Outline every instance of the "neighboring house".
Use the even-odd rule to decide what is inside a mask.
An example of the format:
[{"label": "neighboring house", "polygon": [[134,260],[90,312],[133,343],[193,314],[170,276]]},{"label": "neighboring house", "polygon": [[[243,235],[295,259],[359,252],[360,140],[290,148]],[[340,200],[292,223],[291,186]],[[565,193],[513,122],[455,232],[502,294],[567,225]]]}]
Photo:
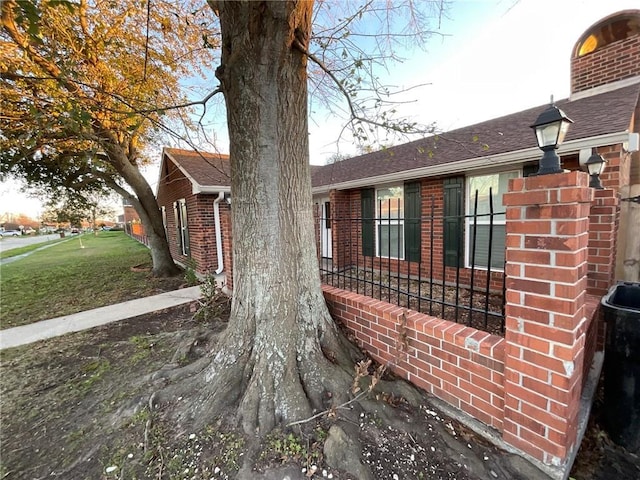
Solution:
[{"label": "neighboring house", "polygon": [[[474,214],[474,193],[478,191],[478,213],[487,212],[489,207],[489,187],[492,187],[494,213],[504,212],[501,195],[507,191],[508,179],[535,173],[542,153],[537,147],[533,130],[529,127],[547,106],[540,106],[438,135],[337,162],[315,170],[312,179],[314,201],[320,210],[319,252],[323,258],[332,258],[339,268],[345,266],[342,258],[335,258],[337,244],[352,246],[357,241],[362,256],[394,260],[388,266],[407,273],[408,265],[397,265],[395,261],[429,262],[430,256],[444,260],[445,266],[469,266],[471,262],[471,235],[476,234],[475,266],[484,267],[491,252],[491,268],[500,272],[504,264],[504,216],[494,215],[492,252],[485,250],[490,228],[481,218],[474,233],[469,219],[453,217]],[[615,189],[623,199],[640,194],[640,163],[638,159],[638,134],[640,127],[640,9],[611,15],[589,28],[576,44],[571,61],[572,71],[570,98],[555,102],[574,122],[558,152],[564,169],[579,169],[592,153],[601,153],[608,163],[601,177],[604,187]],[[617,278],[638,281],[640,277],[640,219],[629,203],[623,203],[620,221]],[[442,220],[433,227],[442,238],[433,249],[424,237],[431,234],[429,227],[412,224],[411,219],[429,215],[433,199],[435,216]],[[347,233],[336,231],[328,220],[337,218],[375,219],[371,224]],[[354,262],[354,254],[349,253],[347,262]],[[442,224],[443,217],[450,219]]]},{"label": "neighboring house", "polygon": [[231,261],[230,181],[230,167],[227,155],[216,154],[169,148],[163,148],[159,180],[156,194],[162,215],[172,256],[179,265],[193,267],[199,274],[222,273]]},{"label": "neighboring house", "polygon": [[138,213],[128,199],[123,198],[122,201],[123,209],[122,222],[127,233],[146,245],[147,241],[146,235]]}]

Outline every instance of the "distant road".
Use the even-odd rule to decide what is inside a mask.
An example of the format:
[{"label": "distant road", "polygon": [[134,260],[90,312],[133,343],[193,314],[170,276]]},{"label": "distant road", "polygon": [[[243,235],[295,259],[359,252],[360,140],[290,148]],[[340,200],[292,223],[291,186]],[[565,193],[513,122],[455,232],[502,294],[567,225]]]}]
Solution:
[{"label": "distant road", "polygon": [[16,248],[28,245],[43,243],[56,239],[60,239],[60,234],[46,234],[48,235],[31,236],[27,235],[15,237],[4,237],[0,238],[0,252],[7,251]]}]

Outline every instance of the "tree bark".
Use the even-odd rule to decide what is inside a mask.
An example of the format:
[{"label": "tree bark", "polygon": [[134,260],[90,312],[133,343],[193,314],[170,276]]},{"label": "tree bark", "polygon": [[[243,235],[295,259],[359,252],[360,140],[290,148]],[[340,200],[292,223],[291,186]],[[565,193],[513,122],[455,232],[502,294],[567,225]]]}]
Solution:
[{"label": "tree bark", "polygon": [[219,413],[221,404],[238,405],[238,420],[246,432],[264,434],[277,425],[306,418],[316,410],[347,399],[356,353],[337,329],[328,312],[321,289],[313,223],[308,145],[306,58],[295,45],[297,41],[305,45],[310,34],[313,1],[291,1],[277,2],[221,2],[212,6],[219,14],[223,41],[221,65],[217,71],[226,101],[230,146],[234,270],[234,291],[229,325],[212,361],[203,369],[200,379],[205,384],[195,385],[196,400],[183,412],[192,419],[205,423]]},{"label": "tree bark", "polygon": [[111,162],[124,181],[133,189],[135,196],[132,203],[141,220],[148,239],[152,262],[152,275],[159,277],[170,277],[180,273],[180,269],[175,263],[171,255],[162,219],[162,215],[155,196],[147,181],[136,166],[131,163],[126,154],[120,146],[106,142],[103,144]]}]

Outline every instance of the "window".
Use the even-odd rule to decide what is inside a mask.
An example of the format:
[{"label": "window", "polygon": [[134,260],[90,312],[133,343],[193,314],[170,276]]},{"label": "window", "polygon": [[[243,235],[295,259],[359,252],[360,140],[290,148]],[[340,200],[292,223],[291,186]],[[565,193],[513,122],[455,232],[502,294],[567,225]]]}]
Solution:
[{"label": "window", "polygon": [[176,224],[176,238],[178,250],[179,253],[185,256],[189,256],[190,254],[189,237],[187,215],[187,207],[185,199],[181,199],[174,203],[174,216]]},{"label": "window", "polygon": [[421,213],[420,182],[416,182],[401,185],[372,189],[361,190],[362,231],[362,251],[365,256],[375,256],[416,261],[420,260],[421,231],[420,220]]},{"label": "window", "polygon": [[165,233],[165,236],[168,240],[167,223],[166,210],[165,206],[162,206],[160,207],[161,211],[162,221]]},{"label": "window", "polygon": [[404,194],[402,185],[391,187],[378,189],[376,193],[376,222],[377,244],[377,256],[384,257],[396,258],[400,259],[404,258]]},{"label": "window", "polygon": [[504,207],[501,196],[508,191],[508,180],[521,176],[519,170],[487,175],[468,177],[466,229],[466,253],[467,265],[495,269],[503,269],[505,256],[505,240],[506,236]]}]

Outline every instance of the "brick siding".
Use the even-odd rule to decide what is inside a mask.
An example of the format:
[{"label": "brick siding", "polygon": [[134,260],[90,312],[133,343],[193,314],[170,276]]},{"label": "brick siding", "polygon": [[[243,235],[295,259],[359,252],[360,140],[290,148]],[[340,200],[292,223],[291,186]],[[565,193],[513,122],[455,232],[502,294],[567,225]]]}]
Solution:
[{"label": "brick siding", "polygon": [[[218,196],[213,194],[192,194],[192,183],[184,175],[170,160],[165,163],[167,169],[161,182],[157,197],[159,206],[164,206],[166,213],[166,227],[169,245],[172,257],[177,263],[186,264],[190,261],[195,262],[195,268],[196,272],[203,275],[214,272],[218,266],[213,203]],[[181,199],[185,199],[187,207],[187,221],[189,237],[190,257],[184,256],[178,247],[176,221],[174,207],[174,203]],[[227,202],[221,201],[220,206],[223,247],[223,254],[229,256],[229,264],[225,261],[225,265],[229,265],[231,256],[230,249],[230,221],[226,218],[231,215]]]},{"label": "brick siding", "polygon": [[571,92],[576,93],[620,80],[640,75],[640,36],[633,36],[626,39],[614,42],[584,56],[573,58],[571,62]]}]

